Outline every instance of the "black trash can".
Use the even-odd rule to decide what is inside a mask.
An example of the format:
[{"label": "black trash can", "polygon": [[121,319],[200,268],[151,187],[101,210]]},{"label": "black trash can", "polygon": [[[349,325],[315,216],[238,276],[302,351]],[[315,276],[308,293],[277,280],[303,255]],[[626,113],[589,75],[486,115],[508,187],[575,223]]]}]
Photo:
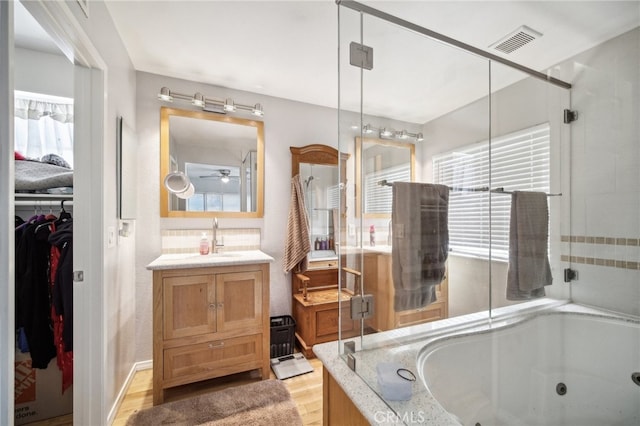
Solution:
[{"label": "black trash can", "polygon": [[289,315],[282,316],[270,317],[270,358],[276,358],[293,354],[295,342],[295,321],[293,317]]}]

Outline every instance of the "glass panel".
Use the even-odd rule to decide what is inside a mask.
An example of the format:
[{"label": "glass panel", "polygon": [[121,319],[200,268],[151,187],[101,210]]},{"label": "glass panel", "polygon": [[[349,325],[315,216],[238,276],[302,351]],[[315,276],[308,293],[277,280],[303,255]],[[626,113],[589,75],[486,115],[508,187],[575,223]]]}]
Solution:
[{"label": "glass panel", "polygon": [[[570,286],[563,283],[562,226],[569,228],[569,204],[560,194],[569,194],[568,161],[570,126],[563,124],[563,110],[569,107],[569,92],[516,70],[441,43],[382,20],[341,8],[339,23],[340,151],[355,152],[355,162],[346,170],[354,176],[347,189],[347,245],[340,247],[340,285],[354,295],[342,299],[341,338],[340,352],[344,355],[345,342],[355,342],[356,373],[382,397],[380,363],[396,363],[415,371],[415,360],[426,340],[443,334],[454,322],[434,322],[456,317],[456,324],[482,324],[516,310],[509,305],[548,303],[550,299],[569,299]],[[410,144],[413,152],[398,163],[393,161],[392,141]],[[518,200],[536,199],[539,204],[511,211],[514,190]],[[362,320],[352,320],[348,310],[357,314],[373,304]],[[387,397],[383,400],[397,413],[403,404]],[[521,234],[520,226],[536,225],[534,236]],[[533,260],[522,254],[522,249],[536,251]],[[485,371],[490,384],[493,372]],[[521,251],[513,253],[516,240]]]},{"label": "glass panel", "polygon": [[[491,165],[491,224],[492,228],[491,247],[492,255],[491,296],[493,317],[499,317],[503,307],[540,299],[545,296],[560,299],[569,299],[569,287],[563,283],[563,271],[560,248],[561,238],[561,223],[569,224],[568,216],[563,219],[563,198],[569,198],[569,183],[567,174],[570,169],[567,150],[570,139],[570,126],[563,123],[563,110],[569,108],[569,91],[498,63],[491,63],[492,106]],[[534,232],[524,232],[524,226],[532,228]],[[516,197],[513,191],[520,191]]]},{"label": "glass panel", "polygon": [[[462,315],[476,314],[478,318],[487,318],[490,305],[490,261],[474,253],[448,250],[451,243],[465,244],[466,231],[447,230],[448,216],[464,216],[470,207],[484,209],[471,224],[477,233],[483,234],[487,253],[489,249],[489,190],[478,191],[489,186],[489,144],[476,145],[490,139],[489,100],[489,61],[443,44],[385,21],[340,8],[340,151],[357,153],[349,177],[347,219],[347,246],[341,248],[341,266],[349,269],[341,274],[341,285],[359,295],[371,296],[374,306],[372,315],[361,321],[342,318],[343,340],[360,330],[358,357],[378,346],[378,332],[403,329],[397,336],[403,341],[417,337],[408,327]],[[475,143],[476,155],[467,168],[443,181],[434,166],[434,158]],[[373,48],[373,68],[369,70],[350,65],[351,42]],[[439,183],[447,188],[419,184],[404,197],[395,183],[408,181],[429,184]],[[375,374],[364,379],[376,390]],[[458,200],[461,208],[451,210],[449,203]],[[433,193],[436,188],[445,192],[441,195]],[[344,300],[345,307],[354,305]]]}]

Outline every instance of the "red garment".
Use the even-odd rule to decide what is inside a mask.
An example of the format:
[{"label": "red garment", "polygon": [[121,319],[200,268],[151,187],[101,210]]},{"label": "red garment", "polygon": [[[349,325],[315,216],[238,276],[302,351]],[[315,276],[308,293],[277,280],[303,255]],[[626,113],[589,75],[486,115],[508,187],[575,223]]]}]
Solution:
[{"label": "red garment", "polygon": [[[62,394],[73,384],[73,351],[64,351],[63,333],[64,325],[62,316],[57,314],[53,302],[51,305],[51,317],[53,322],[54,344],[56,348],[57,358],[57,366],[62,372]],[[60,256],[60,249],[56,246],[51,244],[50,261],[50,282],[51,294],[53,294],[53,289]],[[51,231],[55,233],[55,223],[51,223]]]}]

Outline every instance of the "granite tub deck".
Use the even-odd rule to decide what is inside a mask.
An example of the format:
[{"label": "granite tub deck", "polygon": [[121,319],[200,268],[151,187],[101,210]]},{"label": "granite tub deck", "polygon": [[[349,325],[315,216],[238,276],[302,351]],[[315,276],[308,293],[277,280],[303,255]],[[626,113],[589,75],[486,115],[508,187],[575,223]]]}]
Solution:
[{"label": "granite tub deck", "polygon": [[[535,301],[494,310],[495,318],[489,325],[486,312],[478,313],[366,336],[364,338],[366,350],[360,352],[360,338],[347,340],[356,342],[357,350],[355,354],[357,374],[352,371],[338,353],[338,342],[331,342],[314,346],[313,350],[324,366],[367,420],[374,425],[424,424],[436,426],[462,425],[456,416],[446,411],[430,393],[425,386],[417,365],[418,355],[427,344],[443,338],[506,326],[540,312],[571,312],[608,317],[620,318],[621,316],[597,309],[550,299],[540,299]],[[380,396],[376,376],[376,365],[381,362],[397,362],[414,373],[417,379],[412,385],[413,397],[407,401],[386,401]]]}]

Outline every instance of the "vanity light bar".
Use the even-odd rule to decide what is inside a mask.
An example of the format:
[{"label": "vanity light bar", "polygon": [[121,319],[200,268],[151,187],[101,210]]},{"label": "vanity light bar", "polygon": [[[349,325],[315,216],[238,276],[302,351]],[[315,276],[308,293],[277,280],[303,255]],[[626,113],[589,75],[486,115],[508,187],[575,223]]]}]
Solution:
[{"label": "vanity light bar", "polygon": [[235,103],[232,98],[228,98],[221,100],[206,97],[199,92],[196,92],[193,96],[171,91],[168,87],[162,87],[158,95],[158,99],[165,102],[173,102],[173,100],[178,100],[190,102],[192,105],[200,107],[204,110],[207,111],[225,114],[228,112],[245,111],[249,112],[254,115],[260,117],[264,116],[264,111],[262,106],[259,102],[252,106]]},{"label": "vanity light bar", "polygon": [[367,135],[377,133],[380,139],[398,139],[402,140],[413,139],[418,142],[424,141],[423,133],[412,133],[405,130],[397,131],[393,129],[389,128],[375,128],[369,124],[365,124],[362,129],[362,134]]}]

